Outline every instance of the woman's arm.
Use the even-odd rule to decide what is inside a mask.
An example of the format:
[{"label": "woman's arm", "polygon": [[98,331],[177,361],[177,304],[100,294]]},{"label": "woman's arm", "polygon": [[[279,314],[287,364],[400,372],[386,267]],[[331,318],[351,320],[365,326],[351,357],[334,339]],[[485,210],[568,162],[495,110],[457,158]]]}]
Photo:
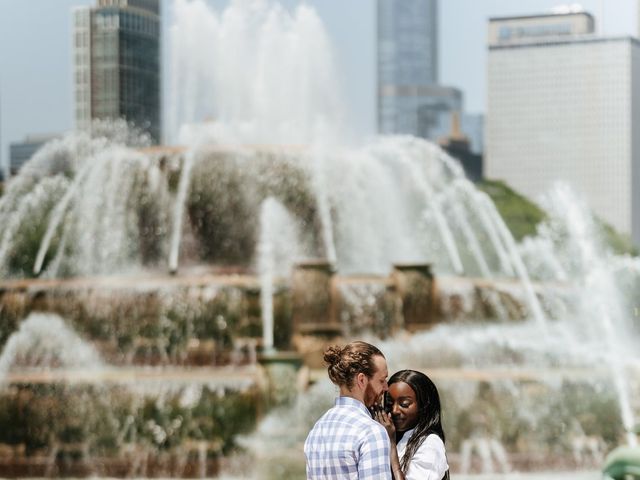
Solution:
[{"label": "woman's arm", "polygon": [[399,460],[396,442],[396,430],[391,418],[391,415],[382,409],[376,409],[373,414],[375,419],[384,426],[389,436],[391,445],[390,454],[390,461],[391,469],[394,479],[395,480],[405,480],[405,477],[402,471]]}]

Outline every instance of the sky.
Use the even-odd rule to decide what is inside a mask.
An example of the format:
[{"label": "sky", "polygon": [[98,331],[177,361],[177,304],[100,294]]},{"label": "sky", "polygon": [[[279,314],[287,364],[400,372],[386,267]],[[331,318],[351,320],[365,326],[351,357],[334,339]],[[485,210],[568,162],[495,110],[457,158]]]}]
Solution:
[{"label": "sky", "polygon": [[[0,167],[8,165],[9,143],[23,140],[26,135],[64,132],[73,128],[72,42],[71,11],[74,6],[93,5],[96,0],[0,0]],[[440,84],[461,88],[464,95],[465,111],[469,113],[484,113],[486,102],[486,41],[487,19],[496,16],[523,15],[549,12],[554,6],[570,3],[555,0],[439,0],[439,56]],[[364,136],[375,134],[375,23],[376,19],[375,0],[280,0],[289,9],[302,2],[315,8],[324,23],[334,48],[343,95],[355,132]],[[637,7],[640,0],[583,0],[580,5],[595,16],[597,28],[606,35],[637,35]],[[171,24],[171,0],[162,0],[164,29]],[[229,3],[225,0],[207,0],[218,11]],[[165,74],[169,60],[164,58]]]}]

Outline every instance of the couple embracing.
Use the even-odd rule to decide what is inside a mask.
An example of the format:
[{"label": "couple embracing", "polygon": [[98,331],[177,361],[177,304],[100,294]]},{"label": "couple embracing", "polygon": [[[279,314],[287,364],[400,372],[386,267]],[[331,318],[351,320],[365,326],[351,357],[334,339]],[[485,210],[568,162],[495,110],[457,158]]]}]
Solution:
[{"label": "couple embracing", "polygon": [[386,480],[440,480],[450,478],[444,445],[445,437],[442,427],[439,394],[433,382],[423,373],[411,370],[401,370],[387,379],[388,373],[386,360],[379,348],[358,340],[343,347],[329,347],[324,354],[330,380],[340,388],[340,396],[336,399],[334,407],[327,411],[316,423],[306,439],[305,446],[307,480],[375,479]]}]

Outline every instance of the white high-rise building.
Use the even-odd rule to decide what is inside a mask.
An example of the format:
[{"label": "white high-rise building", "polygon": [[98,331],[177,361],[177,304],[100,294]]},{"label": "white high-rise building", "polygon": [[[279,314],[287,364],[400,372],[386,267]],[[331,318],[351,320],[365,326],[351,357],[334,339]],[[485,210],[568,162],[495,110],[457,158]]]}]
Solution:
[{"label": "white high-rise building", "polygon": [[640,38],[640,0],[637,0],[636,5],[636,14],[637,22],[636,24],[637,28],[636,33],[636,37]]},{"label": "white high-rise building", "polygon": [[586,198],[594,212],[621,232],[631,234],[635,243],[640,245],[640,42],[632,37],[600,37],[595,35],[593,17],[586,12],[492,19],[489,23],[488,90],[485,173],[488,178],[501,179],[520,192],[533,199],[548,191],[556,181],[565,181]]}]

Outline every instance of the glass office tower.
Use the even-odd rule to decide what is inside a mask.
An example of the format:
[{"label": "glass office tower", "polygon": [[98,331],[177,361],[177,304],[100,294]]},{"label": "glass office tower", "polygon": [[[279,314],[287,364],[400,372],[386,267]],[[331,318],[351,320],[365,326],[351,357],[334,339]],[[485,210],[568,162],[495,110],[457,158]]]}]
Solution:
[{"label": "glass office tower", "polygon": [[76,117],[77,128],[89,130],[94,119],[122,119],[149,134],[154,143],[159,143],[161,134],[160,37],[160,9],[159,0],[98,0],[97,7],[78,7],[74,13],[74,45]]},{"label": "glass office tower", "polygon": [[462,105],[462,95],[458,89],[438,86],[438,53],[437,0],[378,0],[377,17],[377,29],[378,129],[380,133],[394,134],[392,133],[409,134],[433,139],[444,130],[443,124],[448,124],[452,109],[460,112]]}]

